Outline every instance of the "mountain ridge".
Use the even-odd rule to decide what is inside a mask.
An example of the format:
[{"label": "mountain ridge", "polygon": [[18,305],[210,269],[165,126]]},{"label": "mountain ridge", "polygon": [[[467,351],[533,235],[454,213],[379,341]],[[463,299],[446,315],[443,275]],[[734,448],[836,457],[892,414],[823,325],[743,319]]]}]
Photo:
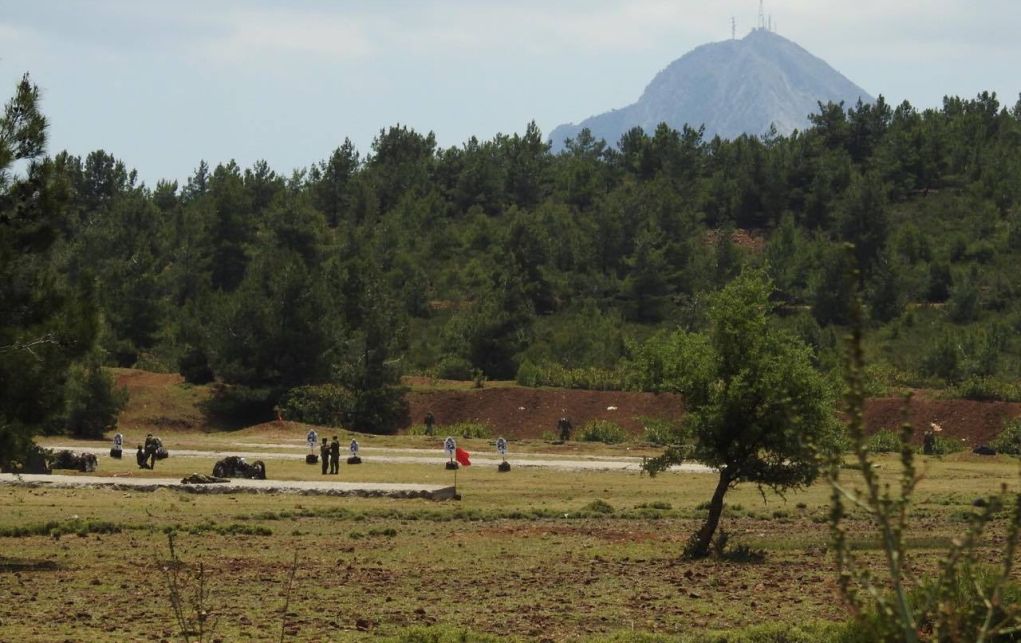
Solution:
[{"label": "mountain ridge", "polygon": [[635,103],[584,119],[579,123],[559,124],[549,135],[555,152],[563,149],[564,139],[573,137],[587,127],[595,138],[602,138],[612,145],[629,129],[639,125],[650,135],[662,121],[678,131],[686,124],[695,129],[704,125],[706,137],[733,138],[742,134],[763,135],[774,125],[780,135],[808,127],[808,115],[817,111],[817,102],[873,102],[873,97],[822,60],[793,42],[766,29],[755,29],[743,38],[703,44],[670,63],[653,78]]}]

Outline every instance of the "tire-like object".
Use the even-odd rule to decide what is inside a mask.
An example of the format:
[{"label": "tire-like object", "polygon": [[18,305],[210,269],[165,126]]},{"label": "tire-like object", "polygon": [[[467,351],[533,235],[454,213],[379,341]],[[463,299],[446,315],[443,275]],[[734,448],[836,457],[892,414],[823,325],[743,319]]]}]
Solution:
[{"label": "tire-like object", "polygon": [[266,480],[266,469],[265,464],[261,461],[256,461],[252,464],[253,472],[252,479]]},{"label": "tire-like object", "polygon": [[213,472],[213,477],[223,478],[230,477],[227,475],[226,466],[221,462],[219,462],[214,465]]}]

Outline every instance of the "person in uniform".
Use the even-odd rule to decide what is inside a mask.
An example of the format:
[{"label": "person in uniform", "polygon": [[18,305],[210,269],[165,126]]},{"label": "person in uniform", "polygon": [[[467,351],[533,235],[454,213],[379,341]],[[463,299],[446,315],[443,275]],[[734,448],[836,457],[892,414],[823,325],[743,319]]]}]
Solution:
[{"label": "person in uniform", "polygon": [[340,444],[337,436],[334,436],[330,444],[330,474],[339,474]]},{"label": "person in uniform", "polygon": [[434,430],[435,418],[431,412],[427,412],[424,419],[426,435],[431,436],[434,434]]},{"label": "person in uniform", "polygon": [[151,434],[147,434],[145,441],[145,456],[148,463],[148,469],[154,469],[157,451],[159,446],[158,440]]},{"label": "person in uniform", "polygon": [[560,440],[565,442],[569,440],[572,427],[570,420],[565,416],[563,416],[558,420],[557,427]]},{"label": "person in uniform", "polygon": [[320,442],[320,454],[322,474],[326,476],[330,462],[330,451],[328,442],[324,439]]},{"label": "person in uniform", "polygon": [[136,455],[136,460],[139,468],[148,468],[147,462],[148,456],[144,453],[142,445],[138,445],[138,449]]}]

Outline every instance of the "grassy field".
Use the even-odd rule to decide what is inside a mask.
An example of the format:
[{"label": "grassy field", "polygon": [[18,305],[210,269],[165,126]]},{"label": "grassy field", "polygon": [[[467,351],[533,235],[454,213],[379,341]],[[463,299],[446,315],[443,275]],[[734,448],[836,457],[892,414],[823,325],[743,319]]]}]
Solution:
[{"label": "grassy field", "polygon": [[[415,626],[462,628],[481,634],[557,640],[646,634],[685,637],[764,624],[846,620],[848,614],[836,594],[826,518],[829,488],[823,483],[780,500],[747,486],[730,493],[723,525],[734,541],[765,552],[761,561],[716,560],[695,562],[678,560],[685,540],[698,524],[715,482],[713,475],[672,473],[653,478],[626,471],[559,471],[518,467],[506,474],[479,465],[459,472],[460,501],[403,500],[282,494],[195,495],[171,490],[133,491],[0,487],[0,597],[0,640],[169,640],[179,636],[168,594],[168,533],[174,534],[182,579],[203,579],[209,591],[203,606],[216,620],[215,636],[226,641],[250,639],[333,640],[405,635]],[[996,491],[1003,482],[1017,489],[1017,461],[957,455],[925,461],[909,538],[922,566],[935,565],[938,551],[963,529],[975,497]],[[436,465],[372,463],[343,468],[339,480],[450,483],[439,453]],[[294,444],[294,433],[275,434],[272,427],[228,434],[181,432],[172,444],[215,450],[234,444]],[[169,458],[151,472],[138,472],[130,453],[121,463],[102,458],[100,474],[175,476],[211,470],[213,458]],[[318,467],[305,466],[297,449],[294,461],[269,461],[272,478],[318,479]],[[864,556],[879,558],[869,525],[859,519],[850,523],[854,543]],[[557,455],[631,454],[623,448],[535,445]],[[389,447],[421,447],[423,438],[385,438]],[[985,551],[992,557],[1003,529],[995,529]],[[883,458],[880,471],[894,473],[896,462]],[[429,635],[458,635],[455,630],[431,629]],[[488,450],[483,440],[468,448]]]}]

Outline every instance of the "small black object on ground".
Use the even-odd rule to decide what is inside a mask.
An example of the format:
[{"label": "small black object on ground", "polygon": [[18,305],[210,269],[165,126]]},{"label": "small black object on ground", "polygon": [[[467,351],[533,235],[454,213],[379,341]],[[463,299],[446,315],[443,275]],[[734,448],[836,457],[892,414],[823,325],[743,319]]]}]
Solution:
[{"label": "small black object on ground", "polygon": [[361,458],[358,456],[351,456],[347,458],[347,464],[352,465],[361,464],[362,462]]},{"label": "small black object on ground", "polygon": [[511,466],[508,462],[504,461],[498,465],[498,471],[501,472],[507,472],[511,470]]},{"label": "small black object on ground", "polygon": [[455,470],[459,468],[459,466],[457,462],[452,461],[448,461],[444,467],[448,470]]}]

